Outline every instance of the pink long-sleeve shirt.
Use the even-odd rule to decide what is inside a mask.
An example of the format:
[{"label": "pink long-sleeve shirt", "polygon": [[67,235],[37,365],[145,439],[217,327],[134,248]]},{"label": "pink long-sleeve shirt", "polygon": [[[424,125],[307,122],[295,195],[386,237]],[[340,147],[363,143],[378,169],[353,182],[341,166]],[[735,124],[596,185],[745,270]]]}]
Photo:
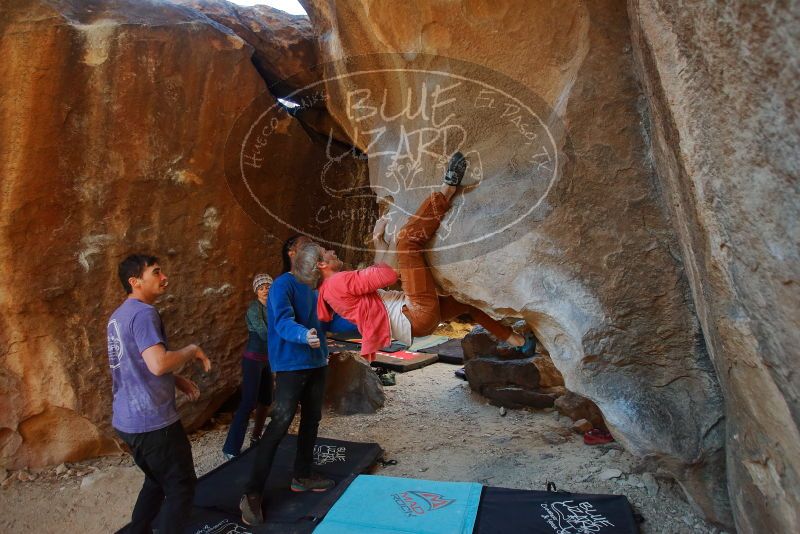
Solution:
[{"label": "pink long-sleeve shirt", "polygon": [[355,271],[342,271],[324,280],[319,289],[319,296],[317,302],[317,313],[320,320],[331,321],[334,312],[353,323],[357,326],[362,337],[361,355],[370,355],[391,343],[391,328],[387,310],[377,291],[396,282],[398,277],[394,269],[385,263],[380,263],[367,268]]}]

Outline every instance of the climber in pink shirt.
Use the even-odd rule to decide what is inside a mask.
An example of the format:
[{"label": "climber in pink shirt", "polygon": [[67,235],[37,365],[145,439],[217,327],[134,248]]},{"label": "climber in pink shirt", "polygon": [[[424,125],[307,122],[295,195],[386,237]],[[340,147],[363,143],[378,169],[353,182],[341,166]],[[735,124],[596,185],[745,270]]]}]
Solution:
[{"label": "climber in pink shirt", "polygon": [[[449,296],[441,296],[437,294],[435,281],[425,261],[423,250],[435,234],[465,173],[468,160],[458,151],[451,157],[440,191],[432,193],[398,233],[397,248],[400,279],[403,291],[390,291],[381,289],[397,282],[398,273],[390,266],[383,262],[357,271],[342,271],[342,263],[333,250],[327,250],[315,243],[307,243],[298,253],[296,259],[296,276],[305,283],[315,288],[320,280],[317,313],[321,321],[329,321],[334,312],[357,325],[362,337],[362,355],[369,361],[374,360],[374,353],[395,339],[410,346],[414,337],[429,336],[441,321],[467,314],[497,338],[517,347],[526,346],[526,338],[476,308],[459,302]],[[374,240],[382,239],[386,221],[378,220]]]}]

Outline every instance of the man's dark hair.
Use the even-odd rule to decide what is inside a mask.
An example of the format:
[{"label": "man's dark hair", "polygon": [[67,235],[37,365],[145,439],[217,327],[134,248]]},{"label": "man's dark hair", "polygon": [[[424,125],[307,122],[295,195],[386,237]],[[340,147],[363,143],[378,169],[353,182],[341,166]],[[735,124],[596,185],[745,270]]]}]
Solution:
[{"label": "man's dark hair", "polygon": [[300,238],[305,236],[302,234],[295,234],[287,239],[283,244],[282,249],[282,256],[283,266],[282,273],[286,273],[291,271],[291,260],[288,253],[292,247],[297,241]]},{"label": "man's dark hair", "polygon": [[132,288],[128,280],[132,277],[139,278],[143,275],[145,268],[158,263],[158,258],[151,255],[135,254],[127,257],[118,265],[118,275],[123,287],[128,295],[132,293]]}]

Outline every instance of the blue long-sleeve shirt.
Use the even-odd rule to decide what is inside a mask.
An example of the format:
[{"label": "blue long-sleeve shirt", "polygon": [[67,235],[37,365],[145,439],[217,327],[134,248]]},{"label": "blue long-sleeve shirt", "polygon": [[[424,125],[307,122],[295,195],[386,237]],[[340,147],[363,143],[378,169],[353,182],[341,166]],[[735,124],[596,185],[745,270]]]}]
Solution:
[{"label": "blue long-sleeve shirt", "polygon": [[[290,273],[284,273],[276,279],[271,286],[267,302],[267,320],[269,359],[272,370],[276,372],[317,368],[327,365],[328,349],[325,332],[357,332],[356,326],[337,315],[329,322],[321,322],[317,315],[317,292],[299,281]],[[313,349],[307,344],[307,333],[312,328],[316,329],[321,343],[319,348]]]}]

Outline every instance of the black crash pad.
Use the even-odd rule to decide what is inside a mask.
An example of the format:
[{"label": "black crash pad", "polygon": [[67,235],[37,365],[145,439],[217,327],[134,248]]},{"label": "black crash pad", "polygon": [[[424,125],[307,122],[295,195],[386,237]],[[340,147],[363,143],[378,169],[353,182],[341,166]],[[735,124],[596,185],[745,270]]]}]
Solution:
[{"label": "black crash pad", "polygon": [[266,524],[256,527],[248,527],[241,522],[239,502],[255,458],[255,448],[248,449],[232,460],[222,464],[199,479],[196,487],[192,513],[185,534],[281,533],[286,534],[303,534],[311,532],[356,476],[367,471],[383,453],[378,444],[352,442],[323,438],[318,438],[314,449],[315,469],[338,482],[332,490],[320,493],[311,492],[295,493],[289,489],[295,455],[297,438],[293,434],[284,438],[278,448],[270,475],[267,482],[264,503],[264,513]]},{"label": "black crash pad", "polygon": [[420,352],[433,354],[437,354],[439,362],[458,365],[463,365],[464,360],[461,339],[451,339],[436,346],[420,349]]},{"label": "black crash pad", "polygon": [[586,533],[599,534],[639,534],[638,525],[628,499],[623,495],[605,495],[508,489],[492,487],[484,487],[473,534],[582,534]]}]

